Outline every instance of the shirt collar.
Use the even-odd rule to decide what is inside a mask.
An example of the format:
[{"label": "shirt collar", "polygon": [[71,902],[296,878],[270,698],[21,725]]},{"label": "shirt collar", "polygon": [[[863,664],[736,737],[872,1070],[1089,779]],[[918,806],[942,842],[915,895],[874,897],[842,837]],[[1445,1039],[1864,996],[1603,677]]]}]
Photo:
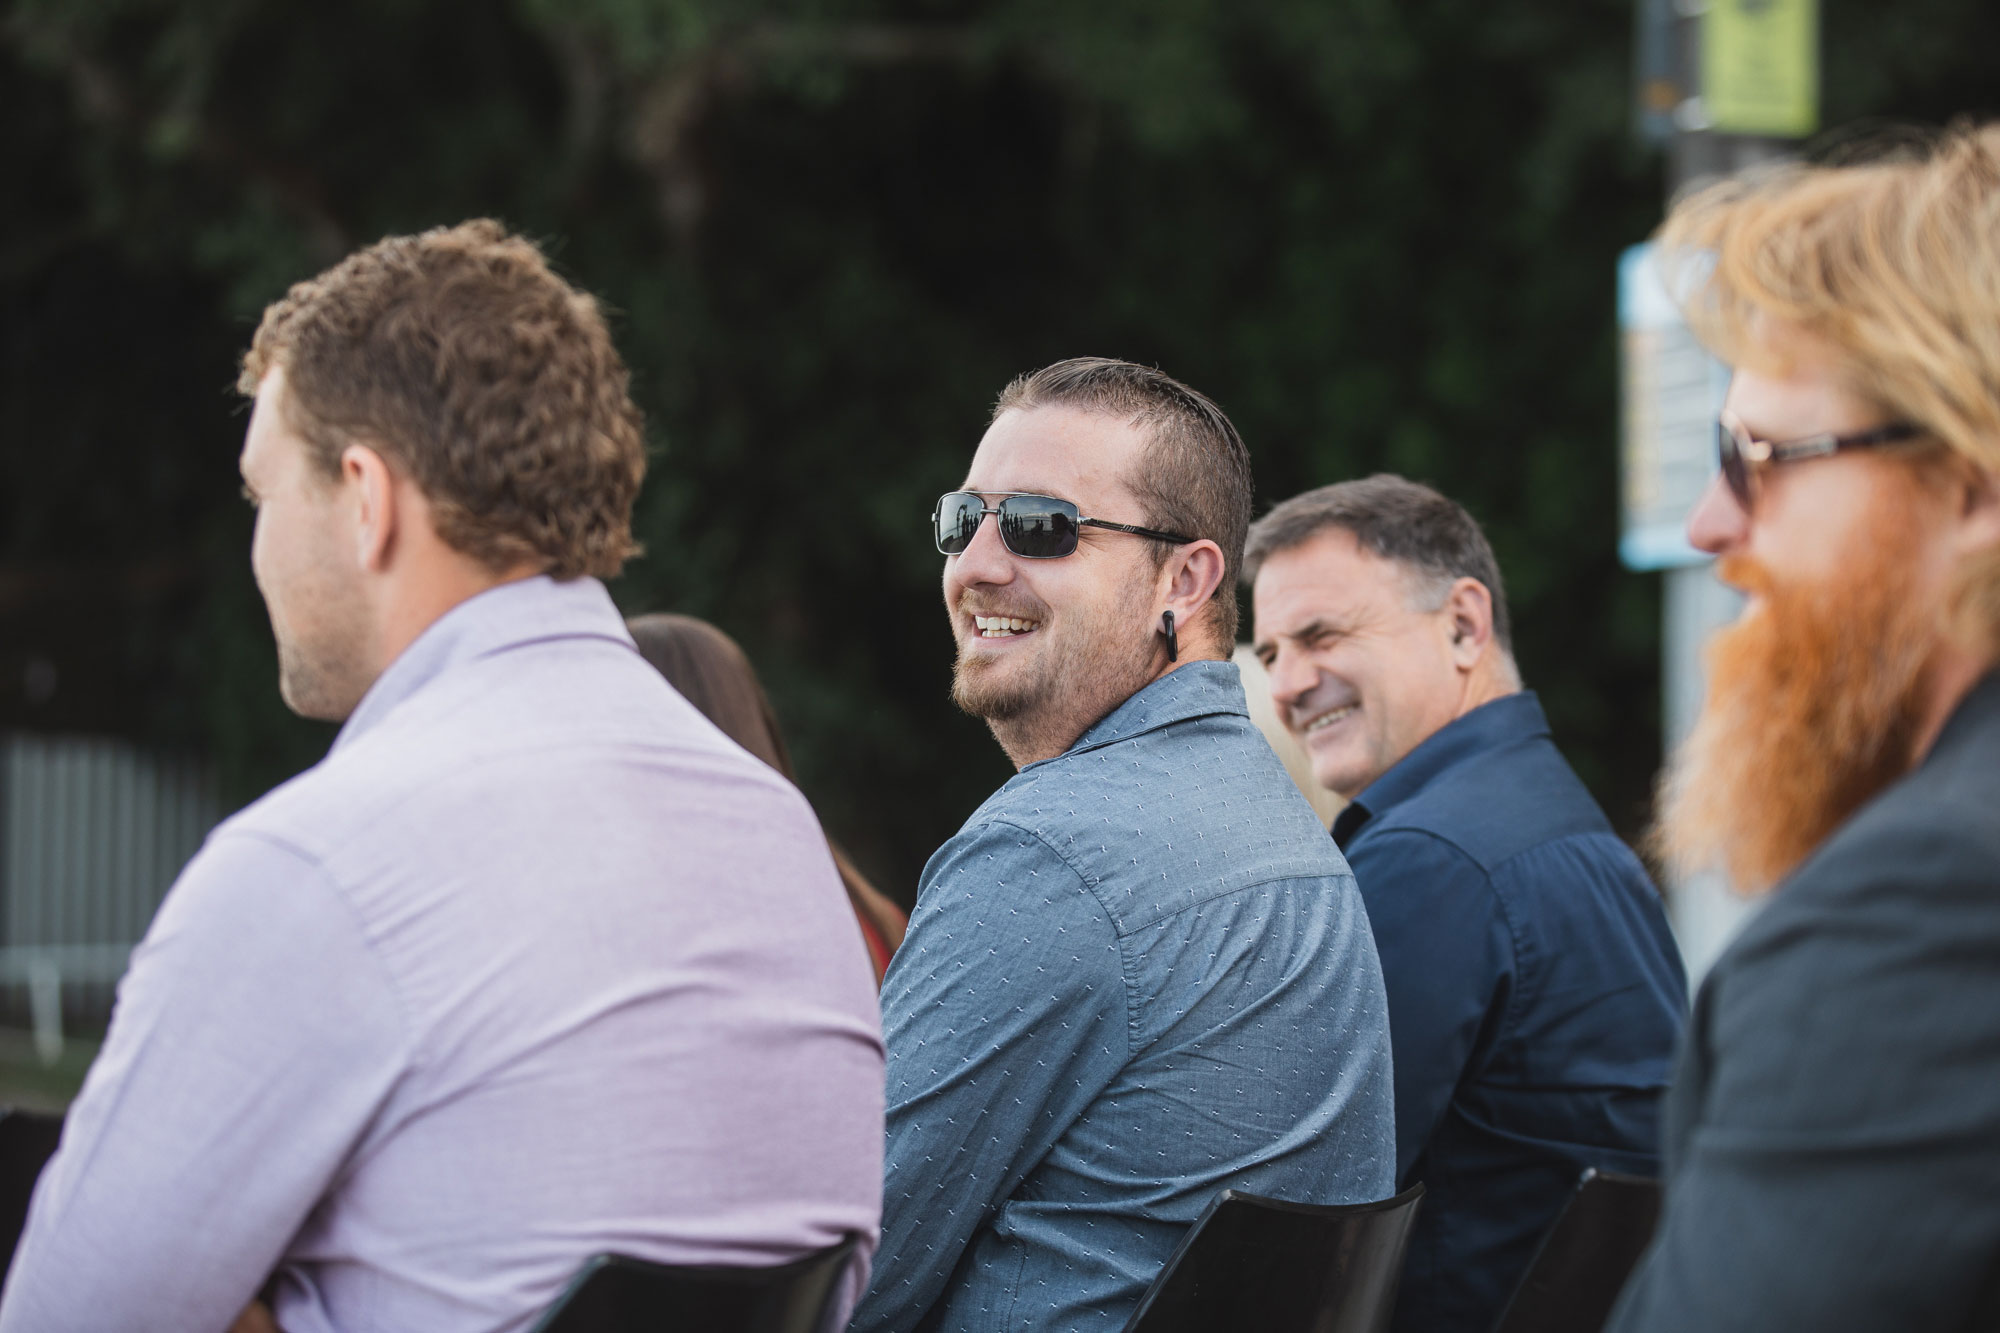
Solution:
[{"label": "shirt collar", "polygon": [[1233,662],[1212,660],[1192,661],[1149,683],[1092,726],[1064,754],[1072,754],[1121,741],[1170,724],[1202,716],[1222,713],[1249,714],[1238,668]]},{"label": "shirt collar", "polygon": [[585,576],[561,583],[544,574],[495,586],[454,606],[422,632],[375,681],[337,734],[331,750],[336,752],[378,724],[401,703],[456,665],[529,643],[558,638],[597,637],[632,645],[623,619],[601,582]]},{"label": "shirt collar", "polygon": [[1473,755],[1521,740],[1549,736],[1548,724],[1534,692],[1523,690],[1489,701],[1438,729],[1380,776],[1343,809],[1333,823],[1333,836],[1343,850],[1365,824],[1415,795],[1441,773]]}]

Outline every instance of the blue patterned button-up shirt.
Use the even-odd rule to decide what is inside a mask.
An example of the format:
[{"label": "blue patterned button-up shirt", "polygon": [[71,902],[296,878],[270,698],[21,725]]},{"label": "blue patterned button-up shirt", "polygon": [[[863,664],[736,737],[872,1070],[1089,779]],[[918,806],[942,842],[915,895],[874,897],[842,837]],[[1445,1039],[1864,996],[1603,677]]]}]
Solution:
[{"label": "blue patterned button-up shirt", "polygon": [[1367,918],[1347,865],[1252,723],[1234,665],[1203,660],[1182,666],[1127,700],[1059,757],[1029,765],[988,800],[927,865],[908,936],[889,970],[882,997],[888,1060],[889,1121],[883,1235],[872,1284],[852,1327],[857,1330],[1118,1330],[1200,1208],[1224,1186],[1312,1203],[1362,1202],[1392,1194],[1396,1162],[1386,1000]]}]

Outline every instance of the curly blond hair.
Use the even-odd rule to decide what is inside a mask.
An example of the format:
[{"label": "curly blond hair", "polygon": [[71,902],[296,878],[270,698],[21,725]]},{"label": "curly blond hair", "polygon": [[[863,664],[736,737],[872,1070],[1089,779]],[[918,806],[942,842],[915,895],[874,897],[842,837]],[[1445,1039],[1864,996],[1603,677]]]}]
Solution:
[{"label": "curly blond hair", "polygon": [[[1854,389],[1894,419],[1915,422],[1960,460],[1992,480],[2000,479],[2000,124],[1960,124],[1918,148],[1902,140],[1893,154],[1845,165],[1785,164],[1712,185],[1678,201],[1658,234],[1673,283],[1686,294],[1685,310],[1696,335],[1727,363],[1759,365],[1773,354],[1759,327],[1773,321],[1798,329],[1835,350]],[[1972,557],[1960,571],[1952,605],[1959,627],[1990,650],[2000,650],[2000,551]]]},{"label": "curly blond hair", "polygon": [[636,551],[629,520],[645,469],[642,419],[628,392],[629,378],[597,303],[556,276],[535,244],[483,218],[414,235],[386,237],[291,290],[267,309],[244,360],[238,388],[250,396],[273,367],[285,370],[287,417],[324,473],[337,477],[342,450],[364,442],[413,478],[430,502],[437,533],[447,544],[498,571],[531,564],[558,578],[615,575]]}]

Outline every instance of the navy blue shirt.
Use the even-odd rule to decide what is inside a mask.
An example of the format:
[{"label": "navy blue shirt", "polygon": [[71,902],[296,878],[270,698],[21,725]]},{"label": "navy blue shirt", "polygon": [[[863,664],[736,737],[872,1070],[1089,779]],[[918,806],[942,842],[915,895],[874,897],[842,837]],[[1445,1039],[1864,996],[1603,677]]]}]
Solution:
[{"label": "navy blue shirt", "polygon": [[1659,1108],[1686,1008],[1686,979],[1655,887],[1555,747],[1536,696],[1524,691],[1490,702],[1438,730],[1357,796],[1333,825],[1365,899],[1387,987],[1393,1052],[1399,1188],[1421,1179],[1428,1189],[1411,1245],[1394,1327],[1431,1333],[1486,1333],[1493,1325],[1546,1230],[1586,1166],[1651,1176],[1658,1174]]}]

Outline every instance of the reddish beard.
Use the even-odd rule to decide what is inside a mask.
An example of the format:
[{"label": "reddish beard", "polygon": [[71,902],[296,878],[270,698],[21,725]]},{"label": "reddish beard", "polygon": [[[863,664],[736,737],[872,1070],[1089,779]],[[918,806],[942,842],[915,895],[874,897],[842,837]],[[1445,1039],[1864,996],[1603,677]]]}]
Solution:
[{"label": "reddish beard", "polygon": [[1922,537],[1907,510],[1885,503],[1869,537],[1836,579],[1808,586],[1783,586],[1747,556],[1726,556],[1717,567],[1723,580],[1761,598],[1757,608],[1715,638],[1708,652],[1709,692],[1700,720],[1663,778],[1654,850],[1683,873],[1721,867],[1739,892],[1762,892],[1781,881],[1860,807],[1911,768],[1920,727],[1922,683],[1939,645],[1941,614],[1918,595],[1917,551]]}]

